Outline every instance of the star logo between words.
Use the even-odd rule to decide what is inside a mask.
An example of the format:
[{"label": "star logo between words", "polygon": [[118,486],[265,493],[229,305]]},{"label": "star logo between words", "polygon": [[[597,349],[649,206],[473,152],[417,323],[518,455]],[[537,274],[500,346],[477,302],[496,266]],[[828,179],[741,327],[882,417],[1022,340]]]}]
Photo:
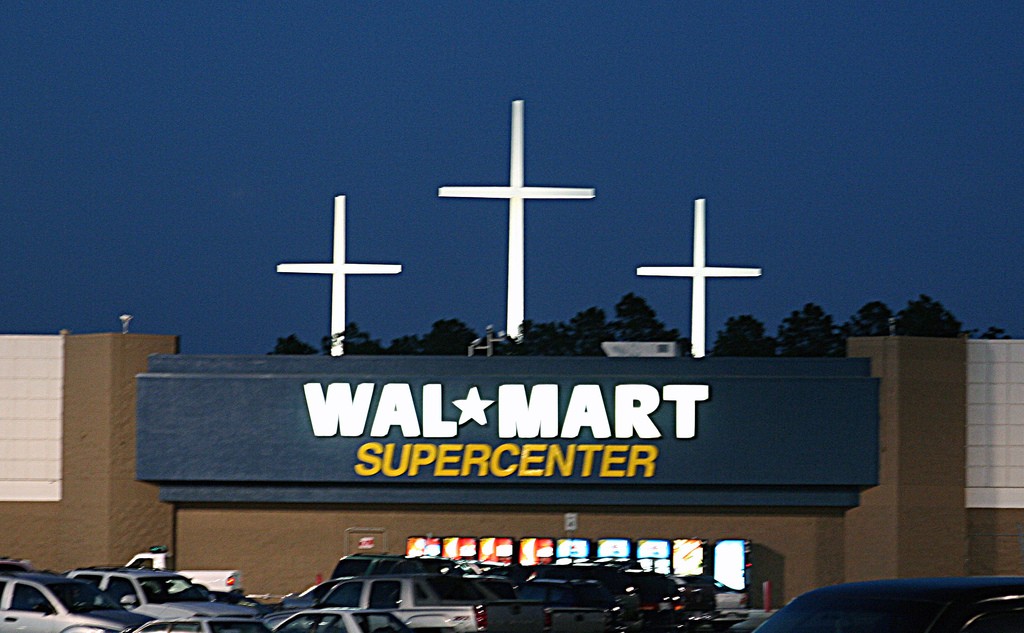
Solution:
[{"label": "star logo between words", "polygon": [[469,390],[465,399],[453,400],[452,403],[462,411],[458,423],[459,427],[472,419],[483,427],[488,423],[485,411],[495,400],[480,399],[479,390],[477,386],[473,386]]}]

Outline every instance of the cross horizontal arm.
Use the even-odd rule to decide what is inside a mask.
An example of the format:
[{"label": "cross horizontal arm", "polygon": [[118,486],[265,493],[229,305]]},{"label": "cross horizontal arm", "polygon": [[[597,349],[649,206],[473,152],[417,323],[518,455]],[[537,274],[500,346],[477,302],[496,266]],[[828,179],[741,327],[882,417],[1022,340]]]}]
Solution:
[{"label": "cross horizontal arm", "polygon": [[509,199],[513,198],[532,199],[591,199],[595,197],[595,190],[590,188],[541,187],[535,186],[514,187],[498,186],[447,186],[439,188],[438,193],[439,197],[478,198]]},{"label": "cross horizontal arm", "polygon": [[644,266],[637,268],[637,274],[643,276],[682,277],[692,277],[698,275],[708,277],[759,277],[763,271],[759,268],[706,267],[702,268],[675,266]]},{"label": "cross horizontal arm", "polygon": [[343,264],[325,263],[312,263],[308,264],[278,264],[277,273],[307,273],[330,274],[342,273],[351,274],[399,274],[403,267],[399,264],[363,264],[347,263]]}]

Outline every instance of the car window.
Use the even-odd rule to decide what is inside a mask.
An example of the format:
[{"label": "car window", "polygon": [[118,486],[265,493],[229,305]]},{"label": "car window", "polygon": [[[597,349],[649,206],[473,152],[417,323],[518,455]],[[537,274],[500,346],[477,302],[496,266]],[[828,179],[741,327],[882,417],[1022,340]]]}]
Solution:
[{"label": "car window", "polygon": [[364,575],[371,563],[371,559],[341,559],[337,564],[332,574],[333,578]]},{"label": "car window", "polygon": [[15,583],[10,609],[18,611],[28,611],[42,613],[51,613],[57,611],[43,593],[36,588],[22,583]]},{"label": "car window", "polygon": [[192,601],[209,601],[203,592],[184,577],[171,576],[139,578],[139,582],[149,602],[154,603],[162,603]]},{"label": "car window", "polygon": [[275,629],[275,633],[312,633],[321,619],[319,614],[301,614],[293,617],[285,622]]},{"label": "car window", "polygon": [[1007,612],[989,613],[983,614],[976,618],[962,629],[962,633],[1017,633],[1024,630],[1024,611],[1005,611]]},{"label": "car window", "polygon": [[362,633],[409,633],[409,629],[392,615],[387,613],[371,613],[369,614],[354,614],[354,618],[361,629]]},{"label": "car window", "polygon": [[100,574],[84,573],[74,574],[74,578],[88,582],[92,584],[98,588],[101,584],[103,576]]},{"label": "car window", "polygon": [[401,584],[397,581],[378,581],[371,584],[369,600],[369,608],[382,609],[394,609],[400,607],[401,599]]},{"label": "car window", "polygon": [[212,633],[270,633],[267,627],[263,622],[255,621],[243,621],[221,622],[213,621],[209,622],[209,628]]},{"label": "car window", "polygon": [[136,629],[135,633],[160,633],[168,630],[169,624],[165,622],[157,622],[153,623],[145,624],[137,629]]},{"label": "car window", "polygon": [[353,581],[339,584],[325,597],[319,606],[352,607],[359,607],[360,603],[363,583],[360,581]]},{"label": "car window", "polygon": [[130,580],[118,577],[110,577],[105,591],[116,603],[121,604],[121,599],[125,596],[133,596],[137,598],[136,591]]},{"label": "car window", "polygon": [[442,575],[423,578],[423,580],[437,596],[442,603],[448,601],[469,601],[486,600],[487,596],[475,583],[460,576]]},{"label": "car window", "polygon": [[122,608],[113,602],[109,595],[102,592],[92,584],[66,578],[65,581],[48,583],[47,588],[67,610],[73,613],[85,613],[98,610],[118,610]]},{"label": "car window", "polygon": [[170,631],[174,632],[191,633],[198,633],[201,631],[202,627],[199,622],[178,622],[171,625]]}]

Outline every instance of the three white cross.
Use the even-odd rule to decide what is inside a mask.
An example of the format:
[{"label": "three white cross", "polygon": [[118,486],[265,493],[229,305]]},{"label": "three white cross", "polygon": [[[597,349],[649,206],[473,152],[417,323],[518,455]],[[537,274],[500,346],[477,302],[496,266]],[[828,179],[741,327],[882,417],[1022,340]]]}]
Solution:
[{"label": "three white cross", "polygon": [[[524,200],[529,199],[591,199],[596,195],[593,188],[529,187],[524,184],[523,102],[517,99],[512,105],[510,177],[508,186],[476,186],[440,187],[438,193],[440,197],[507,199],[509,203],[507,314],[506,333],[516,338],[525,317],[525,287]],[[643,266],[637,268],[637,274],[643,276],[693,277],[691,332],[692,355],[697,358],[705,356],[705,329],[706,277],[755,277],[761,274],[761,268],[707,267],[705,263],[705,199],[695,200],[693,266]],[[401,272],[401,264],[357,264],[345,262],[345,196],[336,196],[335,201],[334,258],[332,263],[311,264],[279,264],[276,271],[283,273],[332,274],[331,355],[343,355],[343,339],[335,336],[345,330],[345,279],[347,274],[396,274]]]}]

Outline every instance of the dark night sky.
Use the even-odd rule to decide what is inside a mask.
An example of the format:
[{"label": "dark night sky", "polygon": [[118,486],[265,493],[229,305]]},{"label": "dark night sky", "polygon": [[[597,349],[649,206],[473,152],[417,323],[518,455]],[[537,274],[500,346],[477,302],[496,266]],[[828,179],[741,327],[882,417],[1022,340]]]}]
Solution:
[{"label": "dark night sky", "polygon": [[275,273],[277,263],[330,260],[333,196],[347,194],[349,261],[403,264],[401,275],[349,277],[347,318],[380,339],[425,333],[436,319],[459,318],[478,331],[505,322],[506,202],[437,198],[438,186],[507,183],[510,101],[525,99],[526,184],[596,188],[595,200],[526,202],[527,319],[564,320],[592,305],[611,310],[627,291],[644,296],[667,324],[689,333],[690,281],[636,277],[637,265],[691,264],[692,199],[707,197],[708,265],[762,267],[760,280],[708,280],[708,345],[729,316],[752,313],[773,331],[788,313],[814,301],[841,323],[865,303],[879,299],[896,311],[922,293],[939,301],[970,328],[1002,327],[1015,337],[1024,337],[1024,166],[1024,4],[1017,2],[854,3],[588,2],[132,2],[0,3],[0,333],[119,332],[118,314],[133,313],[132,331],[181,335],[183,353],[265,353],[290,332],[316,345],[329,328],[329,278]]}]

